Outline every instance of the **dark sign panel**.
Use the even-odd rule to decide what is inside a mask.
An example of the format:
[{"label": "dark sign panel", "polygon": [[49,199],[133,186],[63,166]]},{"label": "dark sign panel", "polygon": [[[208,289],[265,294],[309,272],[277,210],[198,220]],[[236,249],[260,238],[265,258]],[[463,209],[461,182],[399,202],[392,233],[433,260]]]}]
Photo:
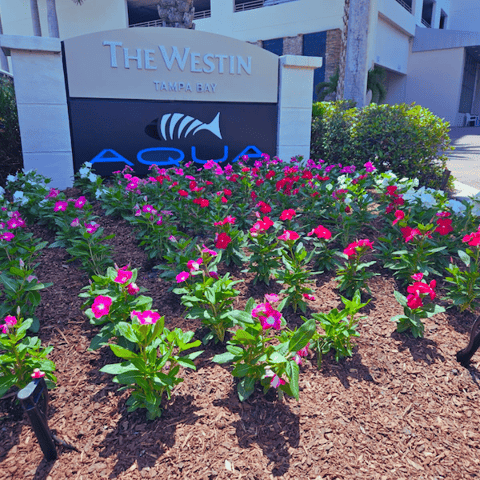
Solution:
[{"label": "dark sign panel", "polygon": [[259,158],[261,153],[276,154],[277,104],[240,103],[160,102],[156,101],[71,98],[69,102],[75,172],[85,162],[91,162],[98,174],[107,175],[128,165],[134,169],[137,175],[146,175],[152,163],[166,168],[190,161],[194,162],[200,166],[210,160],[222,163],[234,163],[244,155],[254,158]]}]

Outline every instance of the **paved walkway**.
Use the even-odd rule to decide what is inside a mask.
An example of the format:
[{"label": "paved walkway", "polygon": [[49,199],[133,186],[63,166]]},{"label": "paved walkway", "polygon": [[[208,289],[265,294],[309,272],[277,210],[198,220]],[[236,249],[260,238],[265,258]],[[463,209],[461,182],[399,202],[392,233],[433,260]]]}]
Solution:
[{"label": "paved walkway", "polygon": [[450,131],[451,145],[455,147],[454,151],[448,153],[447,167],[457,180],[455,184],[456,190],[456,196],[465,197],[476,194],[480,189],[480,127],[452,127]]}]

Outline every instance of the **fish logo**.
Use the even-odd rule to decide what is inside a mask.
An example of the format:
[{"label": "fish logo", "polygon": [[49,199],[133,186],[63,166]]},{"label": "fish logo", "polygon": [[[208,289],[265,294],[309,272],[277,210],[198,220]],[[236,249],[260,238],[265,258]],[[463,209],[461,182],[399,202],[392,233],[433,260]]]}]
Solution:
[{"label": "fish logo", "polygon": [[209,131],[220,139],[222,139],[219,122],[220,112],[218,112],[214,119],[208,124],[190,116],[178,113],[166,114],[161,117],[154,120],[145,128],[145,133],[153,138],[167,140],[171,140],[185,138],[190,134],[194,135],[203,130]]}]

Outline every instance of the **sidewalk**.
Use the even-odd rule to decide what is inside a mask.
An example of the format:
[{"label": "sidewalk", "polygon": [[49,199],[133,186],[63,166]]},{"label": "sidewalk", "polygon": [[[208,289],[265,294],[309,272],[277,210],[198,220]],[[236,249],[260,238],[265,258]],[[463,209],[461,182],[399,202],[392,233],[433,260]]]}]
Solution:
[{"label": "sidewalk", "polygon": [[455,147],[455,150],[447,153],[448,158],[447,163],[447,167],[456,179],[455,184],[455,197],[468,198],[469,196],[474,195],[480,191],[480,127],[452,127],[450,131],[451,145]]}]

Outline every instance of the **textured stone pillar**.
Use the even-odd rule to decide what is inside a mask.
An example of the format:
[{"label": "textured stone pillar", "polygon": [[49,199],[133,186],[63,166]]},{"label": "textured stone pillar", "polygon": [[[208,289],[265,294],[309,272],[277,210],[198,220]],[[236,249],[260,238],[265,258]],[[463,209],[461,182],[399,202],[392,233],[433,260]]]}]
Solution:
[{"label": "textured stone pillar", "polygon": [[343,98],[353,100],[357,103],[357,107],[363,107],[366,102],[366,90],[368,70],[373,66],[371,60],[375,43],[376,27],[378,17],[377,4],[377,0],[350,0],[345,70],[345,74]]},{"label": "textured stone pillar", "polygon": [[301,155],[307,160],[310,155],[313,85],[313,74],[315,69],[322,66],[323,59],[319,57],[310,57],[287,55],[280,57],[279,74],[278,130],[277,135],[277,155],[286,162],[296,155]]},{"label": "textured stone pillar", "polygon": [[283,42],[283,55],[303,55],[303,34],[298,35],[293,37],[284,37]]},{"label": "textured stone pillar", "polygon": [[161,20],[164,27],[184,28],[189,29],[194,29],[195,27],[193,22],[194,12],[193,0],[158,0],[157,8],[160,20]]},{"label": "textured stone pillar", "polygon": [[25,170],[35,169],[41,174],[52,179],[51,186],[62,189],[73,186],[73,164],[69,120],[66,98],[66,91],[60,40],[53,38],[4,35],[0,37],[0,46],[7,50],[11,55],[22,147]]}]

